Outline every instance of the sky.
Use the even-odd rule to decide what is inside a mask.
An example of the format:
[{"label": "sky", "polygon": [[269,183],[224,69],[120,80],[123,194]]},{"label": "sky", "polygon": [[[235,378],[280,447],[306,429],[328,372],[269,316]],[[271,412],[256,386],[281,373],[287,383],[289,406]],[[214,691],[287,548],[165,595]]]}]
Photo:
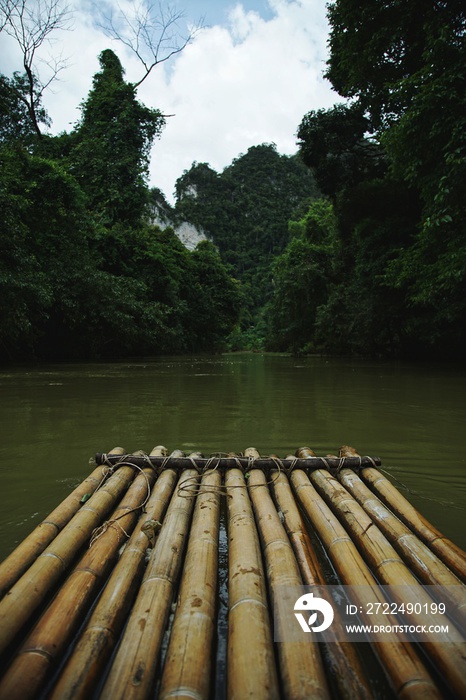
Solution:
[{"label": "sky", "polygon": [[[161,1],[165,10],[170,6],[183,15],[179,23],[180,37],[200,23],[201,27],[184,50],[166,62],[160,63],[138,89],[138,97],[145,105],[159,109],[169,117],[160,138],[155,141],[151,153],[149,185],[162,190],[172,204],[175,182],[194,162],[207,163],[219,173],[249,147],[263,143],[275,143],[279,153],[290,155],[296,152],[296,133],[303,116],[311,110],[330,107],[341,100],[323,77],[327,55],[328,28],[324,0],[180,0],[175,4]],[[97,8],[113,9],[115,19],[119,17],[119,8],[130,12],[132,0],[105,0],[97,4],[91,0],[68,0],[73,12],[73,24],[71,30],[55,32],[51,46],[42,46],[40,58],[47,60],[47,53],[64,57],[68,64],[44,96],[44,104],[52,120],[51,133],[69,131],[80,117],[79,105],[88,96],[94,74],[99,70],[98,55],[105,47],[114,50],[125,69],[127,81],[136,82],[141,78],[141,65],[129,49],[107,37],[97,21]],[[0,72],[10,76],[14,70],[21,70],[21,57],[13,40],[0,32]],[[142,6],[149,0],[137,0]],[[27,0],[33,6],[36,0]]]}]

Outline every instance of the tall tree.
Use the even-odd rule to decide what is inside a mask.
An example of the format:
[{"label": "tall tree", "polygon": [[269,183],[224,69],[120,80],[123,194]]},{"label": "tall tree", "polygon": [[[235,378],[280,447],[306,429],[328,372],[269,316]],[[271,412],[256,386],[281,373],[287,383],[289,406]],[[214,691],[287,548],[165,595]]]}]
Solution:
[{"label": "tall tree", "polygon": [[359,100],[364,109],[368,110],[375,124],[386,128],[409,109],[418,92],[419,87],[434,80],[445,71],[460,71],[464,66],[464,60],[459,66],[457,62],[464,54],[464,38],[466,27],[466,9],[462,0],[392,0],[361,3],[356,0],[337,0],[329,3],[328,14],[331,27],[330,36],[330,55],[326,76],[340,95]]},{"label": "tall tree", "polygon": [[267,341],[270,348],[276,350],[291,350],[296,353],[315,349],[315,327],[317,314],[320,306],[326,302],[333,279],[333,262],[339,251],[336,221],[333,207],[328,200],[316,199],[301,220],[289,222],[291,239],[283,253],[275,258],[272,266],[273,272],[273,293],[268,309],[269,324]]},{"label": "tall tree", "polygon": [[48,125],[49,121],[42,107],[42,100],[44,93],[67,63],[61,57],[52,55],[42,61],[42,66],[40,71],[38,56],[45,45],[49,42],[51,34],[57,31],[70,29],[72,16],[68,5],[64,4],[62,0],[40,0],[33,2],[26,0],[0,0],[0,27],[14,39],[21,52],[24,75],[20,76],[18,71],[10,85],[26,108],[37,137],[42,138],[41,124]]},{"label": "tall tree", "polygon": [[165,123],[165,119],[159,110],[148,108],[137,100],[135,86],[124,81],[124,72],[118,57],[108,48],[99,55],[101,70],[94,77],[92,89],[82,107],[82,116],[75,132],[75,145],[71,152],[71,170],[88,197],[89,207],[96,218],[107,228],[117,223],[132,226],[139,224],[148,199],[147,180],[150,147],[154,138],[159,135]]},{"label": "tall tree", "polygon": [[383,175],[386,169],[386,159],[380,146],[375,140],[368,137],[367,132],[371,131],[370,123],[359,104],[347,105],[341,104],[327,110],[312,111],[305,115],[297,132],[300,154],[305,164],[312,169],[320,189],[324,194],[334,197],[340,190],[371,178]]},{"label": "tall tree", "polygon": [[410,333],[417,336],[420,346],[438,353],[462,347],[465,335],[466,319],[466,270],[465,260],[466,212],[463,189],[466,166],[466,9],[461,0],[391,0],[361,4],[355,0],[336,0],[329,5],[330,33],[330,54],[327,75],[334,87],[342,96],[356,100],[376,130],[389,158],[392,176],[405,181],[407,188],[419,195],[422,211],[409,243],[399,248],[398,253],[388,264],[386,278],[391,285],[405,294],[406,310],[411,309]]}]

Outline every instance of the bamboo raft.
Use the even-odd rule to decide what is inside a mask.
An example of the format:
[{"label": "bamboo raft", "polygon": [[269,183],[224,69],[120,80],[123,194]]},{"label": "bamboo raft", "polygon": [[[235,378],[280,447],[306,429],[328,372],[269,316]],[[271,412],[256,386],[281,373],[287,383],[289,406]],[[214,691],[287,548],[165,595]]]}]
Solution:
[{"label": "bamboo raft", "polygon": [[[404,699],[466,697],[466,553],[439,532],[405,498],[380,469],[380,458],[358,456],[353,448],[341,447],[338,455],[317,456],[307,447],[283,459],[273,456],[263,457],[252,447],[240,455],[187,455],[158,446],[150,453],[127,454],[121,447],[95,457],[96,469],[0,564],[0,700],[47,698],[53,700],[159,698],[255,700],[360,699],[398,697]],[[360,605],[384,602],[383,585],[405,585],[413,602],[432,603],[425,586],[442,586],[453,614],[446,643],[429,637],[424,643],[410,643],[396,632],[362,645],[340,640],[337,620],[323,645],[304,642],[274,642],[274,624],[279,630],[284,620],[271,614],[283,586],[324,585],[337,582],[365,592]],[[374,624],[388,622],[374,615]],[[410,622],[420,622],[413,612]]]}]

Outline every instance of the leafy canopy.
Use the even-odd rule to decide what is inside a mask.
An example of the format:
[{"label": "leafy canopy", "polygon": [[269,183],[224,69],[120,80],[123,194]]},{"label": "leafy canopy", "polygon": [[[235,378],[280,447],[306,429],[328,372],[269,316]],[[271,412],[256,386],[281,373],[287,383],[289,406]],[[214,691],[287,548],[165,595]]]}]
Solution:
[{"label": "leafy canopy", "polygon": [[154,138],[160,134],[166,121],[159,110],[149,109],[137,100],[135,86],[124,81],[124,72],[118,57],[108,48],[99,55],[101,70],[95,75],[92,88],[87,99],[82,106],[82,117],[75,130],[74,143],[70,157],[70,168],[88,198],[89,207],[105,226],[119,223],[134,225],[139,222],[148,198],[146,182],[148,170],[150,148]]}]

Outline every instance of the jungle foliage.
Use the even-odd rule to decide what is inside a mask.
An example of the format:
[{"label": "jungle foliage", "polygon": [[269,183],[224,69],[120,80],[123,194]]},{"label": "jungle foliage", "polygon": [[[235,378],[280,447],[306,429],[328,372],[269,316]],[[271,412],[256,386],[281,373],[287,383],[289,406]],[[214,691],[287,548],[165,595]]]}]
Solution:
[{"label": "jungle foliage", "polygon": [[[161,133],[165,120],[159,111],[148,109],[137,100],[134,86],[125,82],[123,69],[116,55],[108,49],[99,56],[101,70],[95,75],[92,90],[82,106],[82,117],[70,133],[40,138],[20,93],[27,83],[16,74],[12,81],[2,75],[0,83],[0,207],[2,222],[0,229],[0,357],[4,360],[55,358],[80,358],[219,350],[238,317],[241,296],[238,284],[230,275],[213,244],[206,242],[190,253],[169,227],[163,230],[148,223],[149,189],[147,185],[148,155],[152,140]],[[46,114],[36,110],[41,119],[46,121]]]},{"label": "jungle foliage", "polygon": [[[125,81],[123,67],[113,51],[104,51],[80,119],[71,131],[52,137],[41,132],[49,120],[42,103],[43,90],[30,91],[33,72],[0,77],[0,359],[105,357],[228,349],[266,349],[298,353],[317,352],[399,357],[462,358],[466,355],[466,81],[466,11],[461,0],[389,0],[360,3],[356,0],[335,0],[328,5],[330,54],[326,75],[343,101],[330,109],[307,112],[297,129],[298,155],[281,156],[273,144],[254,145],[218,174],[208,163],[194,163],[177,181],[174,208],[147,185],[150,145],[162,132],[166,117],[138,102],[135,85]],[[173,231],[186,221],[207,237],[192,251],[185,248]],[[153,224],[155,210],[164,228]]]},{"label": "jungle foliage", "polygon": [[173,214],[178,221],[188,221],[196,225],[217,247],[223,260],[230,268],[234,277],[242,282],[243,300],[240,323],[230,341],[231,348],[258,348],[264,344],[266,327],[263,311],[272,293],[273,283],[271,266],[275,257],[283,251],[289,241],[288,220],[299,207],[305,208],[311,199],[319,194],[314,179],[308,168],[295,156],[279,155],[274,144],[262,144],[248,149],[247,153],[239,156],[219,174],[206,163],[196,163],[177,180],[176,187],[176,205]]},{"label": "jungle foliage", "polygon": [[[337,92],[348,101],[331,109],[308,112],[297,129],[301,156],[313,172],[335,218],[331,221],[323,215],[322,204],[315,204],[297,227],[293,224],[293,240],[274,265],[277,286],[270,310],[274,348],[382,355],[465,358],[466,340],[466,208],[464,196],[466,177],[466,16],[465,4],[456,0],[393,0],[361,3],[354,0],[336,0],[329,4],[330,56],[326,75]],[[309,225],[318,219],[322,226]]]}]

